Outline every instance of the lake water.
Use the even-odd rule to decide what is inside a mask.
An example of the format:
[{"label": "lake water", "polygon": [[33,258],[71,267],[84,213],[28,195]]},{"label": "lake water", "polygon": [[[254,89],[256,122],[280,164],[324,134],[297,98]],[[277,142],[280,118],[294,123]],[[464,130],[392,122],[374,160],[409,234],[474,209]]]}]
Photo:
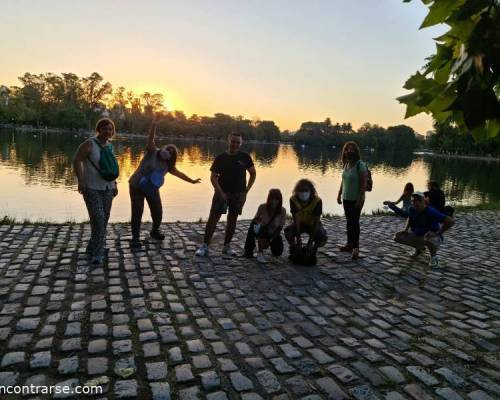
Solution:
[{"label": "lake water", "polygon": [[[31,133],[0,130],[0,216],[6,215],[20,219],[40,220],[61,222],[88,220],[87,212],[81,195],[77,192],[71,162],[75,150],[86,137],[68,133]],[[500,163],[457,159],[447,159],[423,155],[405,154],[396,150],[391,153],[365,152],[364,156],[373,172],[374,190],[366,195],[365,213],[381,208],[383,200],[397,200],[406,182],[413,182],[417,190],[424,190],[427,179],[441,181],[448,200],[455,203],[470,204],[500,200]],[[339,150],[327,148],[295,147],[290,145],[244,144],[243,149],[251,154],[257,167],[257,180],[247,199],[243,214],[246,219],[252,217],[259,203],[264,202],[269,188],[280,188],[287,200],[297,179],[304,177],[311,179],[316,185],[319,194],[323,199],[325,213],[342,214],[342,208],[335,201],[340,182],[341,171],[338,162]],[[192,185],[167,174],[166,183],[161,189],[166,221],[193,221],[207,218],[213,191],[209,178],[209,168],[214,157],[225,149],[225,143],[178,141],[173,141],[179,149],[178,169],[194,178],[202,178],[202,184]],[[144,139],[115,138],[114,145],[121,171],[118,181],[119,193],[113,204],[111,221],[128,221],[130,217],[130,204],[128,190],[128,179],[138,165],[144,150]],[[145,206],[145,219],[150,220],[149,209]],[[168,143],[160,139],[159,144]]]}]

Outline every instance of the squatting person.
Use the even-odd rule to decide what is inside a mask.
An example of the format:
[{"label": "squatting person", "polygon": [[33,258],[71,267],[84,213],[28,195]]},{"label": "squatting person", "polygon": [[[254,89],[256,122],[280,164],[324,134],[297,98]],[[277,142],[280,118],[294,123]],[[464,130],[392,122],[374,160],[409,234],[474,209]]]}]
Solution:
[{"label": "squatting person", "polygon": [[427,205],[422,192],[414,192],[412,195],[412,205],[409,210],[409,215],[405,229],[395,235],[394,240],[399,243],[414,247],[414,251],[411,257],[416,257],[421,254],[424,249],[428,248],[430,255],[429,267],[437,268],[439,264],[437,252],[443,241],[443,233],[449,229],[454,224],[454,220],[450,217]]}]

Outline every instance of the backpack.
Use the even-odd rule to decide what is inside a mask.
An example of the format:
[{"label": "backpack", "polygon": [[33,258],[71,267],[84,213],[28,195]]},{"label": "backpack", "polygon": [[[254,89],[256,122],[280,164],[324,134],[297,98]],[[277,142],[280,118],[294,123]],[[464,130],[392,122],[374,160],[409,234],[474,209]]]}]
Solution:
[{"label": "backpack", "polygon": [[90,162],[99,173],[100,176],[105,180],[110,181],[114,181],[119,175],[119,167],[116,159],[113,153],[112,146],[111,144],[104,146],[101,145],[97,139],[93,139],[100,148],[100,153],[99,166],[96,166],[94,162],[88,156],[88,159]]},{"label": "backpack", "polygon": [[[365,163],[367,171],[367,175],[366,186],[365,191],[370,192],[372,191],[373,187],[373,181],[371,172],[369,169],[367,164]],[[357,169],[359,175],[359,171],[360,159],[357,163]]]},{"label": "backpack", "polygon": [[300,249],[298,249],[291,253],[289,257],[293,264],[303,266],[312,266],[316,265],[317,261],[316,251],[309,251],[308,246],[304,246]]}]

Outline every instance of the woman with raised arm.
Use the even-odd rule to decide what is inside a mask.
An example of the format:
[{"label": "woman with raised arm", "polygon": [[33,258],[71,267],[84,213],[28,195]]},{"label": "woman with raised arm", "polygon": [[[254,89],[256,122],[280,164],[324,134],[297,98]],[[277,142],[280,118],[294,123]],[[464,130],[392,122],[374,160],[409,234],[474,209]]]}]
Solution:
[{"label": "woman with raised arm", "polygon": [[91,228],[91,236],[85,252],[90,255],[92,264],[102,264],[105,254],[105,236],[113,199],[118,193],[116,179],[119,174],[118,164],[114,156],[110,140],[115,133],[115,127],[113,121],[107,118],[101,118],[96,125],[96,135],[84,141],[77,150],[73,162],[74,171],[78,180],[78,191],[82,194],[88,211]]},{"label": "woman with raised arm", "polygon": [[192,179],[177,169],[176,166],[178,151],[175,145],[171,144],[165,145],[160,148],[156,147],[155,138],[157,125],[157,121],[153,119],[147,140],[146,151],[136,171],[132,175],[129,180],[129,187],[131,202],[131,221],[132,235],[131,248],[137,250],[141,248],[140,235],[141,221],[144,208],[144,200],[146,200],[149,206],[153,223],[152,229],[150,232],[151,237],[158,240],[162,240],[166,237],[160,230],[163,209],[159,189],[163,185],[165,175],[169,173],[187,182],[194,184],[199,183],[200,179]]},{"label": "woman with raised arm", "polygon": [[359,146],[354,141],[349,141],[344,144],[341,156],[341,162],[343,171],[341,185],[338,193],[337,200],[338,204],[343,204],[345,215],[347,222],[347,244],[341,247],[340,250],[346,252],[351,252],[353,260],[359,258],[360,215],[364,204],[368,170],[366,165],[361,159]]}]

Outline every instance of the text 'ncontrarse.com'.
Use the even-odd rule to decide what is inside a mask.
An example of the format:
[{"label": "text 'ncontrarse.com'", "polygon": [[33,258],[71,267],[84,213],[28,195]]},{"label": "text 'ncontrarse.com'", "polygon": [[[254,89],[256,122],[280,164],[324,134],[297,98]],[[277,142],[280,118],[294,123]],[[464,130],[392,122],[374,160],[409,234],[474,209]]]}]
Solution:
[{"label": "text 'ncontrarse.com'", "polygon": [[20,394],[25,395],[48,394],[54,395],[63,394],[76,395],[80,394],[87,395],[97,395],[103,393],[103,388],[100,386],[76,386],[56,385],[52,386],[46,385],[35,385],[31,384],[31,385],[0,386],[0,396],[5,395]]}]

